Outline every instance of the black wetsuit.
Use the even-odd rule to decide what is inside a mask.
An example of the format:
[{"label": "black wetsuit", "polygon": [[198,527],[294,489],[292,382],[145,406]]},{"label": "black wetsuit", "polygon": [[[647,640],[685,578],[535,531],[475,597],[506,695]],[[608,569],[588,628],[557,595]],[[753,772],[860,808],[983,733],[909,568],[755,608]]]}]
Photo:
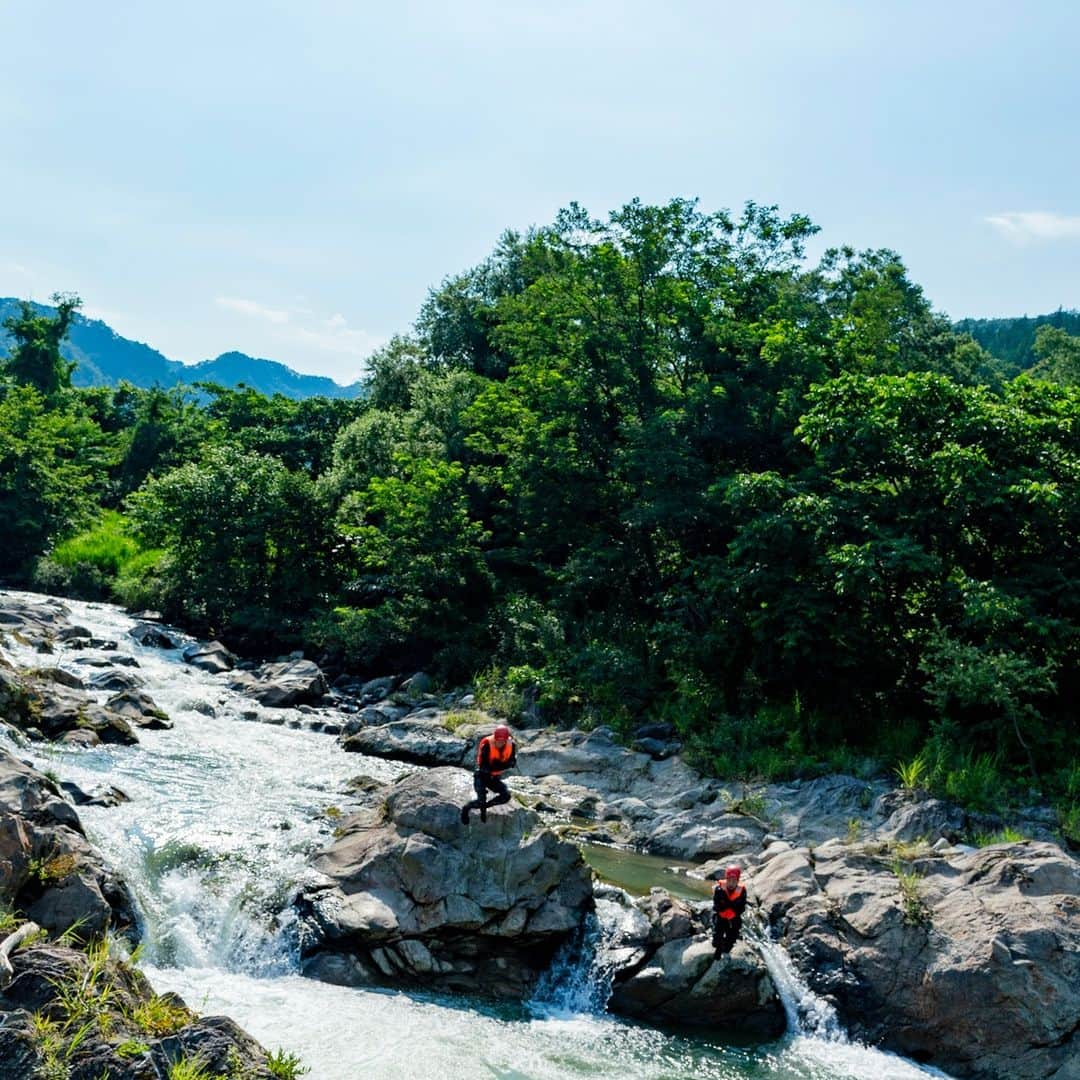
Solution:
[{"label": "black wetsuit", "polygon": [[723,883],[718,882],[714,887],[713,898],[713,945],[718,954],[725,954],[731,950],[741,931],[742,915],[747,903],[746,889],[742,886],[737,886],[734,893],[729,894]]},{"label": "black wetsuit", "polygon": [[[491,745],[490,736],[481,740],[477,758],[477,767],[474,773],[474,788],[478,797],[464,806],[461,813],[463,823],[467,823],[470,810],[479,809],[482,822],[486,820],[486,808],[508,802],[511,796],[509,790],[500,775],[502,771],[516,766],[516,750],[512,739],[507,741],[511,751],[507,759],[497,762],[497,766],[493,771],[491,757]],[[487,802],[485,794],[489,791],[495,792],[496,797]]]}]

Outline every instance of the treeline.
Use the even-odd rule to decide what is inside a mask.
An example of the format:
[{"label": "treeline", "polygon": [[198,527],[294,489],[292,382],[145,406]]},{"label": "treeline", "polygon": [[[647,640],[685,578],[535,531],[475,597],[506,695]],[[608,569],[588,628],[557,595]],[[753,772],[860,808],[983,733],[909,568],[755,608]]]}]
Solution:
[{"label": "treeline", "polygon": [[963,319],[953,325],[957,331],[969,335],[992,355],[1002,361],[1007,371],[1014,374],[1031,369],[1042,361],[1048,345],[1061,339],[1059,335],[1044,336],[1042,345],[1039,344],[1039,334],[1044,326],[1074,337],[1080,335],[1080,311],[1059,309],[1055,312],[1041,316],[987,319]]},{"label": "treeline", "polygon": [[554,722],[608,723],[627,731],[646,719],[670,721],[719,775],[777,775],[815,768],[920,761],[925,780],[972,802],[1000,801],[1005,780],[1056,794],[1069,830],[1080,839],[1080,768],[1075,720],[1080,646],[1080,394],[1072,374],[1078,341],[1063,332],[1039,377],[1017,377],[933,310],[892,251],[831,250],[814,266],[803,257],[811,222],[750,204],[737,219],[678,199],[662,207],[632,203],[599,222],[575,205],[529,235],[507,234],[484,264],[446,280],[430,294],[412,330],[372,357],[365,400],[296,402],[214,387],[201,405],[177,391],[71,390],[56,349],[73,301],[61,297],[56,321],[25,313],[8,324],[17,342],[0,393],[0,508],[7,533],[2,570],[55,591],[73,590],[151,607],[248,651],[302,645],[333,668],[375,673],[424,667],[448,682],[472,681],[487,701],[512,712],[527,696]]}]

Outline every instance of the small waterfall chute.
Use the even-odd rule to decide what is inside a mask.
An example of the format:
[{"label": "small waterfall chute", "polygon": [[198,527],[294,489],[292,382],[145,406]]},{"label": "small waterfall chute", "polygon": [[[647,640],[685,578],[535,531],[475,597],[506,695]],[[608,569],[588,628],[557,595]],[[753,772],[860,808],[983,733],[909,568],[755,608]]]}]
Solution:
[{"label": "small waterfall chute", "polygon": [[748,928],[747,940],[755,945],[771,977],[784,1008],[790,1033],[837,1043],[845,1043],[849,1040],[832,1005],[814,992],[799,973],[786,949],[766,932]]},{"label": "small waterfall chute", "polygon": [[596,912],[590,915],[577,935],[561,948],[540,980],[527,1006],[532,1013],[543,1017],[604,1014],[612,992],[612,978],[622,952],[626,949],[629,938],[640,931],[641,916],[629,901],[629,896],[624,894],[625,902],[605,897],[596,899]]}]

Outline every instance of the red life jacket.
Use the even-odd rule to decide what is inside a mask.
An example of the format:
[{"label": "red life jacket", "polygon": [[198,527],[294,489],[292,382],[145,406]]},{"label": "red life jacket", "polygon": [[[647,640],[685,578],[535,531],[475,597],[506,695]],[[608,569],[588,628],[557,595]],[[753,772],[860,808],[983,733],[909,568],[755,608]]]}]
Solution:
[{"label": "red life jacket", "polygon": [[514,747],[511,739],[507,739],[501,749],[497,746],[493,737],[489,735],[482,738],[478,746],[476,762],[478,768],[483,768],[482,755],[485,744],[489,749],[489,769],[492,777],[498,777],[501,773],[501,769],[497,766],[504,766],[508,764],[514,752]]},{"label": "red life jacket", "polygon": [[[745,888],[740,885],[735,888],[734,892],[729,892],[725,885],[719,884],[715,887],[721,891],[722,896],[731,904],[745,896]],[[736,918],[737,914],[733,906],[716,912],[720,917],[729,920]]]}]

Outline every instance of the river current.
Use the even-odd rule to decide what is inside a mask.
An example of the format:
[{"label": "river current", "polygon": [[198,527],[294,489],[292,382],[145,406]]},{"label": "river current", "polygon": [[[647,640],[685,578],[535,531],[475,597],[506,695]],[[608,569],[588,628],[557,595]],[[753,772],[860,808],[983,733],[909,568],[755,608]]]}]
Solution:
[{"label": "river current", "polygon": [[90,791],[111,783],[132,800],[114,808],[79,808],[89,838],[126,879],[136,897],[144,940],[141,965],[158,992],[176,991],[200,1013],[229,1015],[268,1048],[283,1048],[302,1057],[312,1080],[358,1080],[366,1078],[541,1080],[582,1077],[628,1080],[730,1080],[757,1077],[773,1080],[905,1080],[939,1073],[847,1040],[829,1009],[803,986],[779,946],[758,942],[787,1006],[790,1033],[774,1043],[733,1042],[731,1033],[685,1036],[632,1023],[604,1014],[603,944],[618,934],[616,905],[601,904],[589,943],[560,959],[529,1004],[503,1007],[447,995],[339,988],[299,976],[299,939],[289,902],[306,874],[309,854],[330,841],[337,821],[352,807],[347,781],[359,775],[391,780],[410,767],[342,752],[333,738],[309,729],[313,716],[294,710],[265,710],[225,687],[225,679],[192,668],[175,652],[140,646],[130,637],[131,617],[110,605],[66,601],[73,619],[96,638],[117,642],[116,650],[62,649],[48,658],[9,639],[0,651],[21,667],[59,666],[84,678],[96,669],[82,662],[131,656],[144,689],[175,723],[171,731],[140,731],[140,746],[85,749],[43,744],[17,745],[1,733],[0,744],[38,768]]}]

